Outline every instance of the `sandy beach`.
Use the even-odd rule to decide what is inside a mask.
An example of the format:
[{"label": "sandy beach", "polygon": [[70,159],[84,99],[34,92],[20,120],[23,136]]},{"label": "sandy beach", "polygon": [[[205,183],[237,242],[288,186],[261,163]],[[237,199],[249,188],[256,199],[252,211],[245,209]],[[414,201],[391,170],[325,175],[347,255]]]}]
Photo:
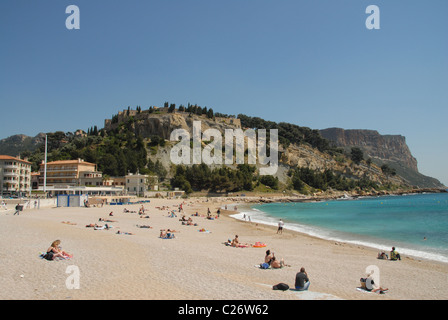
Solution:
[{"label": "sandy beach", "polygon": [[[319,299],[378,300],[447,300],[448,264],[403,256],[401,261],[377,260],[377,250],[364,247],[318,239],[286,229],[279,235],[274,227],[236,220],[228,216],[236,212],[222,210],[219,218],[212,220],[205,218],[209,207],[214,217],[218,208],[226,204],[234,204],[235,199],[205,198],[182,199],[150,199],[151,203],[144,203],[145,213],[139,216],[138,212],[142,204],[118,206],[106,205],[100,208],[46,208],[25,210],[19,215],[13,215],[13,210],[0,211],[0,300],[38,300],[125,299],[178,300],[300,300]],[[380,272],[381,286],[390,289],[386,294],[369,293],[358,291],[359,279],[365,276],[366,267],[376,265]],[[271,290],[273,285],[283,283],[294,286],[295,275],[301,267],[305,267],[311,282],[309,291],[304,292]],[[39,257],[55,239],[60,239],[62,248],[74,256],[70,260],[48,261]],[[266,249],[273,251],[278,258],[283,258],[288,266],[278,269],[260,269],[255,266],[263,263]],[[264,248],[236,248],[223,245],[228,239],[232,239],[237,234],[242,242],[253,244],[258,241],[267,244]],[[68,289],[66,283],[73,265],[79,270],[79,289]],[[176,230],[174,239],[159,239],[160,229]],[[188,218],[197,211],[200,216],[191,217],[197,226],[182,225],[180,219],[183,214]],[[95,230],[85,225],[94,224],[107,225],[114,227],[108,230]],[[169,216],[170,210],[176,210],[177,218]],[[183,207],[183,213],[177,212],[180,203]],[[140,228],[136,225],[148,225],[153,228]],[[117,222],[101,222],[100,218]],[[209,233],[199,232],[203,227]],[[124,208],[134,212],[123,212]]]}]

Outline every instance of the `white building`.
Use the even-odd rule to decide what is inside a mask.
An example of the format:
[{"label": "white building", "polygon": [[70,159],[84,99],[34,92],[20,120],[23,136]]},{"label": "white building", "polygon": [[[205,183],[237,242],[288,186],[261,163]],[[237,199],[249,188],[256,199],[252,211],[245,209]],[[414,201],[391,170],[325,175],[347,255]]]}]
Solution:
[{"label": "white building", "polygon": [[129,174],[125,176],[126,185],[126,189],[129,195],[130,194],[139,195],[144,196],[145,191],[148,189],[148,175],[136,174]]},{"label": "white building", "polygon": [[10,156],[6,155],[0,155],[0,195],[26,195],[31,192],[31,162]]}]

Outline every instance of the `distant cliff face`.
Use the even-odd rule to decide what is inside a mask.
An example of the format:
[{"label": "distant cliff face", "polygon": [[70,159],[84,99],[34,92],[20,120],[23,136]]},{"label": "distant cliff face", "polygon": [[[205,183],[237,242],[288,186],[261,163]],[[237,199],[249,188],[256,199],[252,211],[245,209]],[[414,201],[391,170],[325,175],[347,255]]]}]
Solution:
[{"label": "distant cliff face", "polygon": [[14,135],[4,139],[0,139],[0,154],[14,156],[14,157],[18,156],[21,152],[25,151],[34,151],[40,144],[44,143],[45,139],[45,134],[41,133],[34,137],[30,137],[22,134]]},{"label": "distant cliff face", "polygon": [[347,130],[339,128],[329,128],[320,131],[321,135],[325,138],[333,142],[338,147],[344,148],[347,152],[353,147],[359,147],[364,153],[365,159],[370,158],[379,165],[383,164],[387,164],[396,169],[398,174],[407,180],[411,185],[419,187],[433,187],[437,188],[443,186],[437,179],[426,176],[418,172],[417,161],[412,155],[410,150],[406,143],[405,137],[400,135],[382,135],[374,130]]},{"label": "distant cliff face", "polygon": [[339,128],[330,128],[328,129],[320,130],[321,135],[325,138],[335,143],[336,146],[341,147],[348,150],[352,147],[357,147],[361,148],[366,156],[381,161],[388,162],[392,161],[418,172],[417,161],[412,155],[409,148],[406,143],[405,137],[400,135],[382,135],[374,130],[346,130]]}]

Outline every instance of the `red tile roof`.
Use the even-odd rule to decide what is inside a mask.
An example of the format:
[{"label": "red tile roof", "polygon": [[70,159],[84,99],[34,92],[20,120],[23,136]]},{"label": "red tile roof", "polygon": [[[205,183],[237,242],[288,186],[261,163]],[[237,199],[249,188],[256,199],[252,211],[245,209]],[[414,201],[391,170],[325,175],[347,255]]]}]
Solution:
[{"label": "red tile roof", "polygon": [[31,164],[31,162],[21,159],[6,155],[0,155],[0,160],[9,160],[22,162],[24,163]]}]

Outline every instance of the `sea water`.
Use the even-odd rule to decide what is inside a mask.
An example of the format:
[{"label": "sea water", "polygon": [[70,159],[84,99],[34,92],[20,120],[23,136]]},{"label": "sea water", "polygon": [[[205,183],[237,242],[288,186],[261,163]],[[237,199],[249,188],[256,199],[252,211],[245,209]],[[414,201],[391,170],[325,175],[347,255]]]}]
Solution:
[{"label": "sea water", "polygon": [[393,245],[402,256],[406,255],[444,262],[448,262],[448,192],[438,194],[416,194],[396,196],[369,197],[316,202],[274,203],[256,205],[245,209],[239,214],[234,217],[276,226],[281,218],[285,223],[284,228],[297,231],[325,239],[369,246],[388,253]]}]

